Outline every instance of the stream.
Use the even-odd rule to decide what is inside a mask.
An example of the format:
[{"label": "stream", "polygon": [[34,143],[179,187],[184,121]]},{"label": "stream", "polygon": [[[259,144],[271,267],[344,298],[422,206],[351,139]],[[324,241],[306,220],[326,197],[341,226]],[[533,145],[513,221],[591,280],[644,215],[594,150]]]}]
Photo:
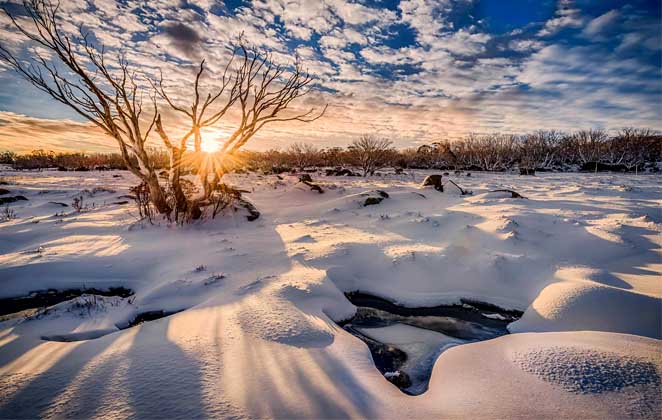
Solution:
[{"label": "stream", "polygon": [[345,293],[349,301],[357,307],[356,315],[348,320],[339,323],[345,330],[365,342],[369,348],[376,367],[387,380],[409,395],[420,395],[426,391],[434,364],[440,354],[447,349],[459,345],[495,338],[508,333],[507,325],[522,316],[520,311],[506,310],[490,304],[462,299],[459,305],[445,305],[433,307],[411,308],[397,305],[385,299],[359,292]]}]

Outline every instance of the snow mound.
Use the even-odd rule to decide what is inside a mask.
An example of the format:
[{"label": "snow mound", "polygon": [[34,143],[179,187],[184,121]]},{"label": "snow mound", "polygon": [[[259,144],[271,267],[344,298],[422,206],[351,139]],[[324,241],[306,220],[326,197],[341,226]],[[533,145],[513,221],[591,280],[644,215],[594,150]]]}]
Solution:
[{"label": "snow mound", "polygon": [[660,330],[662,323],[660,310],[662,301],[661,299],[587,281],[565,281],[547,286],[526,310],[522,318],[507,327],[511,333],[532,332],[575,331],[589,330],[625,333],[645,336],[658,339],[662,337]]},{"label": "snow mound", "polygon": [[576,347],[569,347],[559,346],[545,348],[531,349],[527,351],[515,353],[514,361],[520,368],[529,373],[534,374],[546,381],[560,386],[569,392],[587,394],[591,394],[618,391],[624,388],[642,385],[660,387],[661,381],[655,364],[635,357],[614,353]]},{"label": "snow mound", "polygon": [[443,401],[446,411],[437,418],[464,418],[472,410],[471,418],[605,418],[617,419],[632,418],[659,418],[662,362],[659,351],[659,341],[650,338],[602,332],[581,331],[577,332],[509,334],[495,339],[457,346],[444,351],[436,361],[426,396],[433,401]]},{"label": "snow mound", "polygon": [[240,303],[237,318],[243,331],[255,337],[268,341],[272,341],[297,347],[324,347],[330,345],[335,337],[326,329],[319,326],[317,320],[301,311],[287,301],[280,299],[263,299],[251,296]]}]

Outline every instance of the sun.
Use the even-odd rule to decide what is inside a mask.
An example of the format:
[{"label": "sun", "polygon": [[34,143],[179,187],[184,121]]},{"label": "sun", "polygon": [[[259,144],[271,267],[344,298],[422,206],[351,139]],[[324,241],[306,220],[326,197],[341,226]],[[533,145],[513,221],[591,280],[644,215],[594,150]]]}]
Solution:
[{"label": "sun", "polygon": [[204,152],[209,153],[213,153],[219,150],[220,146],[220,142],[213,140],[207,140],[203,139],[201,143],[201,150]]}]

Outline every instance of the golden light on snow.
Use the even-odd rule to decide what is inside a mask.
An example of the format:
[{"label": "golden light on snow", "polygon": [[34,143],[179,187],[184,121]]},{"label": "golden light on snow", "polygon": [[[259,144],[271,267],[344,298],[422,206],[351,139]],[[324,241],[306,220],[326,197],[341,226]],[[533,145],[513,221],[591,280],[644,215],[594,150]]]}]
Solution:
[{"label": "golden light on snow", "polygon": [[71,235],[59,239],[48,242],[44,242],[41,246],[33,248],[5,254],[0,256],[0,264],[9,267],[39,263],[43,263],[55,261],[77,256],[90,255],[101,257],[115,256],[127,250],[129,247],[119,235]]},{"label": "golden light on snow", "polygon": [[0,375],[4,375],[9,372],[18,371],[23,371],[35,374],[46,372],[52,368],[60,360],[72,351],[83,342],[72,343],[56,342],[44,342],[31,349],[12,362],[0,369]]}]

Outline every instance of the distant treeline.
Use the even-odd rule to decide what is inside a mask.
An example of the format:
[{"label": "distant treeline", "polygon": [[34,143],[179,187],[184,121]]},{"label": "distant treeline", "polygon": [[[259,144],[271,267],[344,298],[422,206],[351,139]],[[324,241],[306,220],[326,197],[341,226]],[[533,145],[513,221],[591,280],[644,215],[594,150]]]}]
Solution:
[{"label": "distant treeline", "polygon": [[[56,152],[39,149],[23,154],[18,154],[10,151],[0,152],[0,164],[8,164],[19,170],[58,169],[62,171],[116,170],[125,170],[126,166],[123,161],[122,156],[118,153],[95,153],[89,154],[81,152]],[[167,152],[157,149],[148,151],[156,168],[165,168],[169,158]]]},{"label": "distant treeline", "polygon": [[[369,174],[382,167],[422,169],[505,171],[519,168],[522,172],[537,171],[598,171],[607,170],[627,172],[658,171],[658,162],[662,162],[662,134],[645,129],[627,128],[611,135],[601,130],[584,130],[573,133],[541,130],[528,135],[506,135],[502,134],[470,135],[460,140],[435,142],[418,147],[399,150],[392,148],[390,140],[366,134],[347,147],[319,148],[313,144],[300,142],[291,145],[285,150],[271,150],[262,152],[246,151],[238,153],[232,161],[234,167],[227,170],[271,172],[280,172],[310,168],[348,168],[357,167],[362,169],[362,174]],[[125,169],[120,154],[55,153],[42,150],[37,150],[26,154],[0,153],[0,163],[11,164],[17,169],[57,168],[61,170],[95,170]],[[156,168],[167,167],[168,154],[159,150],[151,150]]]}]

